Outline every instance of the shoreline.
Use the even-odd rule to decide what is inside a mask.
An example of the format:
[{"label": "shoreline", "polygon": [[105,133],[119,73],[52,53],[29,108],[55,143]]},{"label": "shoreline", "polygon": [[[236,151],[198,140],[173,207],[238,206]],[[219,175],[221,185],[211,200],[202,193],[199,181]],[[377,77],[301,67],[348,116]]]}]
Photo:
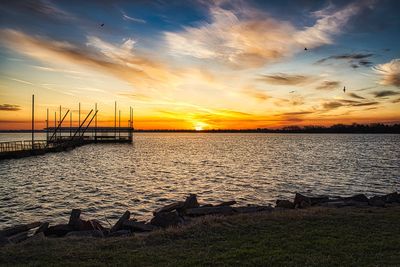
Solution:
[{"label": "shoreline", "polygon": [[324,208],[320,207],[312,207],[305,209],[283,209],[272,212],[261,212],[253,214],[240,214],[229,216],[210,216],[200,217],[188,224],[155,231],[145,235],[137,234],[133,236],[106,238],[81,237],[47,238],[43,237],[17,244],[5,246],[0,249],[0,265],[71,266],[219,266],[386,266],[397,266],[400,262],[400,225],[400,205],[384,208],[367,206],[363,207]]},{"label": "shoreline", "polygon": [[177,201],[159,208],[153,212],[153,217],[147,221],[137,221],[137,219],[131,218],[131,214],[128,209],[119,219],[114,225],[109,222],[109,227],[102,225],[100,221],[95,219],[91,219],[87,220],[81,219],[81,209],[72,209],[68,223],[52,225],[48,222],[34,222],[27,224],[13,226],[0,230],[0,245],[14,244],[39,238],[81,237],[94,237],[105,238],[121,236],[133,236],[139,233],[150,232],[171,227],[180,227],[190,223],[195,219],[200,217],[215,216],[224,216],[228,217],[234,215],[246,214],[269,213],[284,210],[302,210],[314,207],[323,208],[336,208],[353,207],[357,208],[374,207],[382,208],[387,207],[400,206],[400,194],[394,192],[385,195],[373,196],[369,198],[363,194],[359,194],[348,197],[334,197],[322,196],[312,197],[296,193],[293,200],[281,199],[277,199],[274,207],[270,205],[256,205],[236,206],[236,200],[226,201],[221,201],[216,205],[204,203],[200,204],[197,199],[197,195],[191,194],[183,201]]}]

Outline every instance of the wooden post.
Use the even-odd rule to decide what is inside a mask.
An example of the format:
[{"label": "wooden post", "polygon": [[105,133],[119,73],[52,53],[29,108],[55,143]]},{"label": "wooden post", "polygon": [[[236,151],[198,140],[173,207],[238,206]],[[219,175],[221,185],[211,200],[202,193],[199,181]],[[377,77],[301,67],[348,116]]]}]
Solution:
[{"label": "wooden post", "polygon": [[[62,109],[60,104],[59,111],[59,124],[62,124],[61,123],[61,111]],[[61,125],[60,126],[60,130],[59,135],[61,141],[61,136],[62,135],[61,131],[62,133],[61,129]]]},{"label": "wooden post", "polygon": [[79,102],[78,118],[78,125],[80,128],[80,124],[81,112],[81,103]]},{"label": "wooden post", "polygon": [[32,96],[32,149],[34,149],[34,93]]},{"label": "wooden post", "polygon": [[95,113],[96,111],[95,116],[95,141],[97,141],[97,103],[95,103]]},{"label": "wooden post", "polygon": [[117,110],[117,103],[115,100],[114,118],[114,125],[115,139],[116,137],[116,124]]},{"label": "wooden post", "polygon": [[47,107],[46,120],[46,145],[48,141],[49,131],[48,133],[49,121],[49,110]]},{"label": "wooden post", "polygon": [[56,111],[54,114],[54,134],[53,134],[56,138],[56,132],[57,124],[57,120]]},{"label": "wooden post", "polygon": [[72,111],[71,109],[70,118],[70,138],[72,135]]}]

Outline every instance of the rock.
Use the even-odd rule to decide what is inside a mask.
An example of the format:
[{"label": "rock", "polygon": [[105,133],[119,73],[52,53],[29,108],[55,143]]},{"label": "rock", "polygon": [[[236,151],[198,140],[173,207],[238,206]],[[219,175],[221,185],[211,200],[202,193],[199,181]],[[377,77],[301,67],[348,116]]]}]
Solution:
[{"label": "rock", "polygon": [[309,198],[311,202],[311,204],[312,206],[322,204],[320,203],[324,203],[329,202],[329,197],[324,196],[322,197],[311,197]]},{"label": "rock", "polygon": [[278,208],[293,209],[294,207],[294,203],[288,200],[277,200],[276,203],[276,207]]},{"label": "rock", "polygon": [[23,241],[27,239],[28,239],[28,231],[24,232],[21,232],[19,233],[8,237],[8,241],[11,243],[18,243]]},{"label": "rock", "polygon": [[238,203],[234,200],[230,201],[223,202],[219,204],[215,205],[215,207],[226,206],[231,206],[236,204]]},{"label": "rock", "polygon": [[213,207],[213,205],[211,204],[205,204],[200,206],[201,208],[206,207]]},{"label": "rock", "polygon": [[187,209],[185,214],[188,216],[201,216],[215,214],[220,214],[224,215],[231,214],[235,211],[234,210],[232,207],[228,206],[221,206],[219,207],[215,206],[213,207],[201,207],[197,208]]},{"label": "rock", "polygon": [[153,212],[153,215],[160,212],[169,212],[173,211],[177,209],[182,209],[184,207],[184,203],[186,202],[180,201],[165,206],[158,209]]},{"label": "rock", "polygon": [[238,213],[249,213],[260,212],[271,211],[274,209],[270,206],[245,206],[243,207],[234,207],[233,210]]},{"label": "rock", "polygon": [[117,222],[110,230],[110,232],[113,232],[121,230],[123,226],[123,223],[128,220],[129,220],[130,216],[130,212],[128,211],[126,211],[120,218]]},{"label": "rock", "polygon": [[6,245],[10,243],[6,237],[4,236],[0,236],[0,247]]},{"label": "rock", "polygon": [[363,207],[368,206],[368,202],[363,202],[351,200],[334,200],[336,201],[331,201],[323,203],[320,204],[320,206],[326,207],[330,207],[339,208],[349,206]]},{"label": "rock", "polygon": [[127,220],[129,221],[125,221],[123,224],[124,229],[128,229],[132,232],[136,231],[141,232],[148,232],[154,230],[154,226],[150,225],[152,224],[147,224],[143,222],[139,222],[131,220]]},{"label": "rock", "polygon": [[368,204],[369,200],[364,194],[359,194],[349,197],[342,198],[343,200],[348,201],[353,200],[351,201],[363,202],[367,202]]},{"label": "rock", "polygon": [[45,236],[55,236],[60,237],[64,236],[68,233],[74,231],[74,228],[70,226],[67,224],[59,224],[57,225],[48,227],[44,232]]},{"label": "rock", "polygon": [[188,209],[197,208],[200,206],[197,200],[197,198],[196,194],[190,194],[186,199],[185,201],[182,209],[184,210]]},{"label": "rock", "polygon": [[80,219],[80,221],[78,229],[74,228],[75,229],[78,231],[87,231],[98,230],[103,232],[105,229],[101,224],[99,221],[94,219],[85,221]]},{"label": "rock", "polygon": [[384,202],[385,196],[375,196],[369,199],[369,205],[376,207],[385,207],[385,200]]},{"label": "rock", "polygon": [[104,237],[103,232],[99,230],[89,230],[87,231],[73,231],[66,234],[65,237]]},{"label": "rock", "polygon": [[79,229],[81,222],[80,218],[81,210],[79,209],[72,209],[69,220],[68,225],[74,228],[75,229]]},{"label": "rock", "polygon": [[385,195],[385,202],[388,203],[400,203],[400,194],[396,193],[398,192],[395,192]]},{"label": "rock", "polygon": [[13,226],[15,227],[10,227],[0,231],[0,236],[6,237],[14,235],[19,233],[24,232],[29,230],[40,226],[42,224],[39,222],[33,222],[33,223],[21,225]]},{"label": "rock", "polygon": [[34,235],[37,235],[44,232],[48,229],[49,225],[49,223],[48,222],[44,222],[44,224],[43,222],[35,232]]},{"label": "rock", "polygon": [[43,232],[38,232],[40,233],[35,234],[32,236],[31,236],[27,239],[22,242],[24,243],[33,243],[38,241],[42,241],[46,239],[46,238]]},{"label": "rock", "polygon": [[156,226],[166,228],[164,227],[174,226],[179,224],[183,222],[183,220],[176,211],[171,211],[173,212],[162,212],[158,213],[151,219],[150,224]]},{"label": "rock", "polygon": [[295,196],[294,200],[294,204],[296,208],[306,208],[310,206],[311,206],[311,200],[310,198],[303,195],[299,193],[296,193]]},{"label": "rock", "polygon": [[127,236],[131,236],[134,234],[129,230],[117,230],[119,231],[112,232],[106,237],[116,237]]}]

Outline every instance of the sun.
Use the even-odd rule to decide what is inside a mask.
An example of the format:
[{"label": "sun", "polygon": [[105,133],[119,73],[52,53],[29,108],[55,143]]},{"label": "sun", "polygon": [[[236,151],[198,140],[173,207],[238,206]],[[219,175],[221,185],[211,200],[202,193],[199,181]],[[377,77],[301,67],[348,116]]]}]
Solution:
[{"label": "sun", "polygon": [[201,131],[205,129],[203,128],[207,125],[205,123],[201,122],[197,122],[194,124],[194,129],[197,131]]}]

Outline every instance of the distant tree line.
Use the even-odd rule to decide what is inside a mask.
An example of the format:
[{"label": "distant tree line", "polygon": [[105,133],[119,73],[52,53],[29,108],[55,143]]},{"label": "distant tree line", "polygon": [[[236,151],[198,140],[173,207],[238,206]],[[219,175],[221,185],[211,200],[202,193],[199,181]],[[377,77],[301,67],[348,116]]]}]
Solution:
[{"label": "distant tree line", "polygon": [[[195,132],[218,133],[233,133],[237,132],[250,133],[393,133],[400,134],[400,124],[384,124],[380,123],[366,124],[362,124],[354,123],[349,125],[343,124],[336,124],[328,127],[324,126],[316,126],[312,125],[308,126],[288,126],[278,129],[261,128],[253,129],[242,129],[238,130],[232,129],[212,129],[199,131],[193,130],[171,129],[173,130],[158,129],[150,130],[136,129],[135,132]],[[17,132],[19,133],[24,132],[32,132],[29,130],[0,130],[0,132],[6,132],[10,133]],[[34,132],[44,132],[44,130],[37,130]]]},{"label": "distant tree line", "polygon": [[[238,130],[230,129],[214,129],[204,130],[200,131],[200,132],[215,133],[222,133],[226,132],[231,133],[237,132],[252,133],[400,133],[400,124],[384,124],[380,123],[366,124],[360,124],[354,123],[349,125],[343,124],[336,124],[328,127],[324,126],[316,126],[312,125],[308,126],[288,126],[278,129],[261,128],[253,129],[242,129]],[[134,130],[140,132],[199,132],[195,130],[180,130]]]}]

